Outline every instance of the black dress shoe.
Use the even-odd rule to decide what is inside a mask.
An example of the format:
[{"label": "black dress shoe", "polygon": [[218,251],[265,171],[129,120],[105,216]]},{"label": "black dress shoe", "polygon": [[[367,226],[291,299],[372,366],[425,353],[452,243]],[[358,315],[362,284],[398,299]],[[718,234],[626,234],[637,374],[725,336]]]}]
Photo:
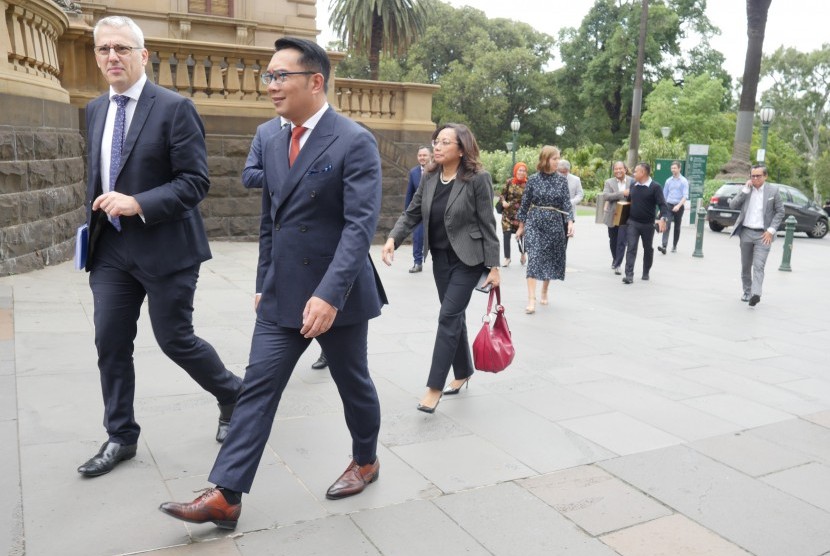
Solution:
[{"label": "black dress shoe", "polygon": [[108,441],[103,443],[98,453],[78,468],[78,472],[87,477],[96,477],[110,472],[119,462],[133,458],[136,454],[137,449],[137,445],[123,445]]},{"label": "black dress shoe", "polygon": [[314,362],[311,366],[312,369],[318,370],[326,368],[328,366],[328,362],[324,352],[321,353],[317,361]]},{"label": "black dress shoe", "polygon": [[627,284],[632,284],[633,282],[633,278],[625,277],[622,279],[622,283]]},{"label": "black dress shoe", "polygon": [[750,295],[749,293],[744,293],[741,298],[742,303],[743,302],[747,302],[749,301],[751,296]]},{"label": "black dress shoe", "polygon": [[664,256],[667,252],[667,250],[665,246],[658,246],[657,248]]},{"label": "black dress shoe", "polygon": [[422,264],[414,264],[412,268],[410,270],[409,268],[409,273],[417,273],[422,271]]},{"label": "black dress shoe", "polygon": [[643,274],[640,280],[647,281],[650,279],[648,274]]},{"label": "black dress shoe", "polygon": [[219,405],[220,413],[217,431],[215,439],[218,443],[223,443],[228,434],[231,419],[236,403],[231,403],[233,404]]},{"label": "black dress shoe", "polygon": [[613,267],[614,273],[616,275],[621,275],[622,273],[622,272],[618,266],[617,267]]},{"label": "black dress shoe", "polygon": [[750,299],[749,300],[749,306],[753,307],[759,303],[761,299],[760,295],[752,295]]}]

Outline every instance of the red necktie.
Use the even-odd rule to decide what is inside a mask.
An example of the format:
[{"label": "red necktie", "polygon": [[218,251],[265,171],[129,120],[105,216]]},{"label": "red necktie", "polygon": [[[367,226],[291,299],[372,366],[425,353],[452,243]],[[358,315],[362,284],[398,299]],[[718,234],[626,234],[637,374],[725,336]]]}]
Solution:
[{"label": "red necktie", "polygon": [[300,139],[303,134],[307,128],[300,126],[295,126],[291,133],[292,134],[291,139],[289,154],[289,167],[293,165],[294,162],[299,154],[300,150]]}]

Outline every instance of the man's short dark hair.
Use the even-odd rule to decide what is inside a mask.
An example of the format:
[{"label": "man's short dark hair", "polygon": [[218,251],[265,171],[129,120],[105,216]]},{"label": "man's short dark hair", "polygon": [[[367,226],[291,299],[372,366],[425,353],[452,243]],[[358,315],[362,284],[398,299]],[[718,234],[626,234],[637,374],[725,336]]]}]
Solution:
[{"label": "man's short dark hair", "polygon": [[651,176],[651,165],[646,162],[639,162],[636,166],[641,166],[647,173],[647,175]]},{"label": "man's short dark hair", "polygon": [[768,172],[767,167],[763,164],[757,164],[751,166],[751,170],[755,170],[759,169],[762,170],[764,176],[768,176]]},{"label": "man's short dark hair", "polygon": [[294,37],[283,37],[275,41],[275,50],[294,49],[300,51],[301,55],[299,59],[299,64],[308,71],[322,74],[324,78],[324,92],[328,91],[328,84],[331,68],[330,61],[325,51],[322,47],[311,40]]}]

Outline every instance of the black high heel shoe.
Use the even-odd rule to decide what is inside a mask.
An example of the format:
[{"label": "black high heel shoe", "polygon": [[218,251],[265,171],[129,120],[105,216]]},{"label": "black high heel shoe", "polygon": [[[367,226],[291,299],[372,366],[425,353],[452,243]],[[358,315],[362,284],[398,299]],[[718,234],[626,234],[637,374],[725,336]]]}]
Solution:
[{"label": "black high heel shoe", "polygon": [[454,395],[458,394],[462,388],[468,388],[469,383],[471,376],[468,376],[457,388],[453,388],[449,387],[443,391],[443,395]]},{"label": "black high heel shoe", "polygon": [[422,405],[420,402],[417,406],[417,410],[430,414],[434,414],[434,413],[437,408],[441,398],[439,397],[434,406],[430,406]]}]

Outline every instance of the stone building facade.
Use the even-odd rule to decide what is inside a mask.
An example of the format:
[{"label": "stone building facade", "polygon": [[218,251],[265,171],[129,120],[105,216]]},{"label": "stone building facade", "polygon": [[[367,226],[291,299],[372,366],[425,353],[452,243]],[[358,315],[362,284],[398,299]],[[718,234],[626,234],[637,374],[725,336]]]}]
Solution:
[{"label": "stone building facade", "polygon": [[[6,25],[0,24],[0,51],[8,51],[8,63],[0,58],[0,217],[0,275],[24,272],[67,260],[74,252],[74,229],[84,221],[85,169],[85,105],[108,89],[92,57],[92,27],[97,20],[108,15],[128,15],[142,27],[152,62],[147,68],[148,79],[192,99],[206,126],[211,189],[201,208],[210,238],[255,239],[259,233],[260,191],[244,189],[240,177],[256,126],[276,115],[258,73],[271,57],[274,39],[287,35],[313,39],[317,36],[315,0],[230,0],[209,2],[194,0],[107,0],[93,4],[46,0],[0,0],[0,9],[5,9]],[[389,83],[333,78],[329,88],[329,104],[368,128],[378,140],[384,175],[383,210],[376,238],[381,241],[402,209],[407,170],[415,163],[416,146],[427,141],[435,125],[430,120],[433,85]],[[343,54],[330,53],[335,68]]]}]

